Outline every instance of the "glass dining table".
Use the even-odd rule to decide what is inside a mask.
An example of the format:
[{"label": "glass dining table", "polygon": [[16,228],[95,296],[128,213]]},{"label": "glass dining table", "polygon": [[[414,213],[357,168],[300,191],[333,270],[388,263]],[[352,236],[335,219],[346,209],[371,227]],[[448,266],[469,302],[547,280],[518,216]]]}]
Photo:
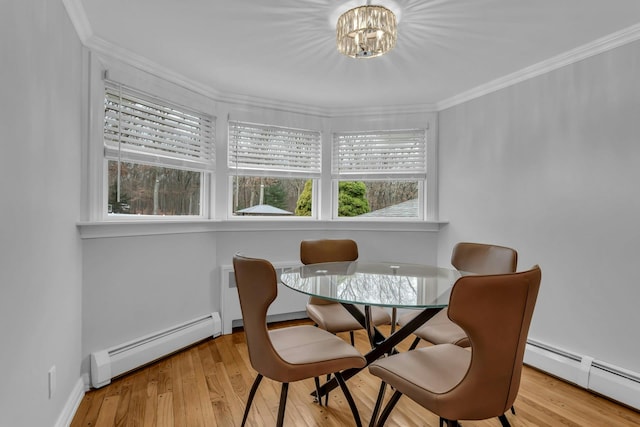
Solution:
[{"label": "glass dining table", "polygon": [[[373,262],[353,261],[312,264],[284,270],[279,277],[282,284],[296,291],[312,296],[341,303],[367,331],[372,349],[364,355],[367,365],[382,356],[393,352],[396,346],[441,309],[448,305],[451,290],[456,280],[466,273],[454,269],[425,265],[388,262]],[[370,321],[372,306],[388,307],[393,311],[391,332],[387,337]],[[418,314],[403,327],[395,329],[395,313],[398,308],[418,309]],[[324,384],[319,390],[320,398],[337,386],[337,382],[334,380]],[[344,380],[350,378],[364,368],[355,368],[343,372]],[[364,306],[362,310],[356,306]]]}]

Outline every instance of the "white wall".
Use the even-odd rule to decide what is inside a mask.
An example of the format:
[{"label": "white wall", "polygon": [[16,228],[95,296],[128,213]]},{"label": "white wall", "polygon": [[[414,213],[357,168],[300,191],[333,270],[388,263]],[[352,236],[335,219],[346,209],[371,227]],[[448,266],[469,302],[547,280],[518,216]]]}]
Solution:
[{"label": "white wall", "polygon": [[[82,52],[80,42],[60,1],[30,0],[26,1],[3,1],[0,6],[0,136],[3,145],[0,160],[0,249],[0,325],[2,380],[0,384],[0,426],[51,426],[56,422],[80,378],[81,322],[81,245],[76,226],[80,209],[81,125]],[[55,365],[57,374],[57,389],[51,400],[48,395],[48,370]]]},{"label": "white wall", "polygon": [[89,372],[89,356],[92,352],[103,350],[176,325],[213,312],[219,301],[219,291],[214,290],[218,277],[216,266],[216,242],[213,233],[197,233],[91,239],[83,240],[83,314],[82,318],[83,334],[83,372]]},{"label": "white wall", "polygon": [[220,266],[231,265],[234,253],[241,252],[248,256],[265,258],[275,263],[298,260],[300,240],[316,238],[353,238],[359,243],[361,260],[404,260],[417,263],[436,263],[437,232],[417,229],[403,231],[392,228],[388,231],[333,229],[330,225],[318,226],[296,226],[294,230],[283,229],[275,223],[261,227],[243,225],[242,220],[233,225],[218,231],[144,236],[89,238],[83,240],[83,318],[82,372],[89,373],[90,354],[178,324],[212,312],[221,312]]},{"label": "white wall", "polygon": [[435,263],[436,257],[437,232],[419,231],[384,231],[381,226],[381,231],[377,232],[362,230],[333,230],[329,229],[321,230],[274,231],[244,232],[239,231],[219,232],[217,240],[218,244],[217,252],[219,265],[231,265],[233,254],[240,252],[248,256],[266,258],[273,262],[299,261],[299,251],[300,241],[304,239],[335,238],[352,238],[358,242],[359,250],[359,259],[368,261],[387,260],[391,261],[404,260],[410,263]]},{"label": "white wall", "polygon": [[463,240],[490,242],[512,246],[520,251],[519,269],[525,269],[538,262],[544,275],[530,335],[535,340],[640,373],[640,341],[638,337],[640,289],[637,270],[640,208],[640,83],[640,42],[635,42],[440,112],[439,124],[440,174],[440,215],[451,222],[440,234],[439,257],[444,260],[456,241]]}]

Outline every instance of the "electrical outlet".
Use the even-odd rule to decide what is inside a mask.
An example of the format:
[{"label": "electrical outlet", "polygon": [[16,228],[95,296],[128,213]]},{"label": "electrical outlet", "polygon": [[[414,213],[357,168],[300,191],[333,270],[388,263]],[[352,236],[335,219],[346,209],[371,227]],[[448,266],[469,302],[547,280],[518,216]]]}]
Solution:
[{"label": "electrical outlet", "polygon": [[50,400],[53,396],[55,392],[56,388],[56,366],[54,365],[49,369],[48,374],[49,397]]}]

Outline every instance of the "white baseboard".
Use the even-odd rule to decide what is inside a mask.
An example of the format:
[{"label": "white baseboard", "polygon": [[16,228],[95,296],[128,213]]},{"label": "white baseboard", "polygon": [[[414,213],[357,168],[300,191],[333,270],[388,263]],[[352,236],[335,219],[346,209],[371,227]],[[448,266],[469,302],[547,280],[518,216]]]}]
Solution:
[{"label": "white baseboard", "polygon": [[76,383],[63,408],[63,409],[53,427],[68,427],[71,423],[76,412],[85,394],[85,386],[82,376]]},{"label": "white baseboard", "polygon": [[109,384],[112,378],[137,368],[209,337],[215,337],[221,334],[222,327],[219,313],[212,313],[155,333],[150,334],[120,345],[91,353],[91,385],[96,388]]},{"label": "white baseboard", "polygon": [[524,359],[524,363],[537,368],[552,375],[563,379],[569,382],[580,386],[586,388],[587,384],[583,379],[581,368],[581,357],[568,352],[557,349],[535,342],[529,341],[526,347]]},{"label": "white baseboard", "polygon": [[594,361],[589,378],[589,389],[597,393],[622,403],[635,409],[640,410],[640,375],[619,368],[611,367],[603,363]]},{"label": "white baseboard", "polygon": [[633,408],[640,410],[640,374],[596,360],[589,356],[579,355],[535,341],[529,340],[527,344],[524,359],[524,363],[583,388],[594,392]]}]

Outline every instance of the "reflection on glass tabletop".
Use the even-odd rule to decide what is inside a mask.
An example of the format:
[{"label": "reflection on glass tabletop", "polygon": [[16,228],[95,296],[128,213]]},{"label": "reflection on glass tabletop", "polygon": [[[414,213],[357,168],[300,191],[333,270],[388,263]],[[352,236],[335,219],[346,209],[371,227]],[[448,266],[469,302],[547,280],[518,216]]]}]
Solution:
[{"label": "reflection on glass tabletop", "polygon": [[462,273],[454,269],[424,265],[389,262],[371,262],[353,261],[312,264],[284,270],[280,277],[281,282],[287,287],[306,294],[340,302],[358,304],[406,308],[444,307],[448,304],[451,288]]}]

